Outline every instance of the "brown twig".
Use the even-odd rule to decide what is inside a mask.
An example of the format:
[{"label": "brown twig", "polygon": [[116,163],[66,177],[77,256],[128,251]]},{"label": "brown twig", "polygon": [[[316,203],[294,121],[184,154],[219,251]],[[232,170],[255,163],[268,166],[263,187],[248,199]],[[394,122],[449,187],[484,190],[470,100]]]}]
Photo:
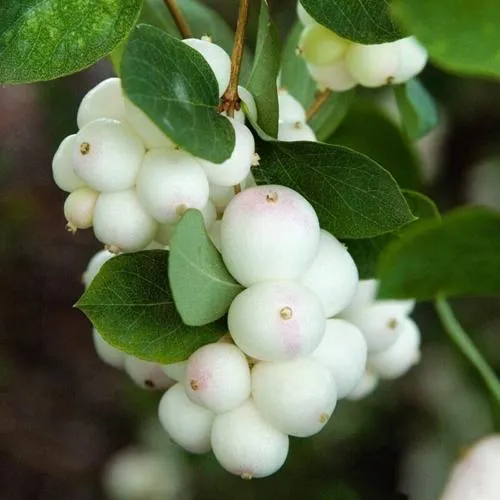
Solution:
[{"label": "brown twig", "polygon": [[192,33],[186,19],[177,4],[175,0],[163,0],[166,6],[170,12],[177,27],[180,33],[183,38],[192,38]]},{"label": "brown twig", "polygon": [[246,29],[248,22],[250,0],[240,0],[240,3],[234,44],[231,59],[231,70],[229,86],[223,96],[220,107],[222,111],[226,112],[229,117],[234,117],[235,111],[239,109],[240,101],[238,94],[238,89],[239,77],[244,49],[245,45]]},{"label": "brown twig", "polygon": [[325,90],[317,93],[315,99],[307,111],[306,116],[308,123],[316,114],[329,98],[333,92],[329,89],[325,89]]}]

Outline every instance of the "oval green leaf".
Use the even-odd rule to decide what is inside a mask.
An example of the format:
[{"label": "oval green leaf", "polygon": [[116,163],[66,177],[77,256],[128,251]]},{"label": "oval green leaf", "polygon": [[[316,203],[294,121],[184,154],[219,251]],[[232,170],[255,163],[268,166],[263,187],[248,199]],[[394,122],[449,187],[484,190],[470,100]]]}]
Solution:
[{"label": "oval green leaf", "polygon": [[77,72],[93,64],[111,52],[121,41],[125,39],[137,21],[142,5],[142,0],[100,0],[91,2],[80,0],[16,0],[0,2],[0,83],[5,84],[29,83],[49,80]]},{"label": "oval green leaf", "polygon": [[169,268],[169,280],[176,307],[185,324],[195,326],[201,326],[215,321],[223,317],[227,312],[232,301],[244,288],[236,282],[226,268],[220,254],[217,250],[206,232],[203,217],[198,210],[188,210],[176,225],[170,243]]},{"label": "oval green leaf", "polygon": [[368,238],[391,232],[413,221],[414,218],[403,195],[393,177],[379,165],[368,157],[344,147],[310,142],[258,142],[257,152],[260,156],[260,166],[252,170],[258,184],[279,184],[287,186],[301,193],[312,205],[317,213],[322,227],[337,237],[346,239]]},{"label": "oval green leaf", "polygon": [[377,44],[396,40],[404,36],[391,17],[390,12],[391,2],[387,0],[301,0],[302,5],[317,21],[343,37],[362,44]]},{"label": "oval green leaf", "polygon": [[106,341],[121,351],[140,358],[165,364],[181,361],[188,358],[190,354],[203,345],[217,341],[227,331],[224,324],[213,324],[202,327],[192,327],[184,324],[176,309],[168,281],[168,252],[159,250],[120,255],[106,262],[89,287],[75,306],[83,311]]},{"label": "oval green leaf", "polygon": [[383,298],[429,300],[442,294],[446,296],[500,295],[500,214],[481,208],[464,208],[456,211],[439,220],[424,221],[401,233],[399,240],[390,245],[382,256],[378,268],[377,276],[381,281],[379,296]]},{"label": "oval green leaf", "polygon": [[452,72],[500,77],[500,64],[498,28],[500,24],[500,12],[498,0],[482,0],[477,4],[452,0],[394,0],[393,11],[398,20],[413,34],[420,40],[429,52],[433,62]]},{"label": "oval green leaf", "polygon": [[146,113],[157,126],[180,147],[198,157],[220,164],[230,156],[234,148],[234,129],[226,118],[218,114],[217,109],[219,102],[217,84],[215,77],[209,65],[200,54],[176,38],[155,27],[140,24],[133,32],[131,37],[125,48],[121,65],[122,86],[129,99]]}]

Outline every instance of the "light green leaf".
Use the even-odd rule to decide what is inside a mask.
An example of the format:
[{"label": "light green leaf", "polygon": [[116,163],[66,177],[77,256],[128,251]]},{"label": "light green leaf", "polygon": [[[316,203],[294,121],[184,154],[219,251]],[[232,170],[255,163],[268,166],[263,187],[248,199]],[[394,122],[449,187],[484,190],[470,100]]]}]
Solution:
[{"label": "light green leaf", "polygon": [[302,5],[317,21],[343,37],[359,43],[368,44],[377,44],[396,40],[404,36],[391,17],[390,12],[391,1],[386,0],[301,0]]},{"label": "light green leaf", "polygon": [[111,52],[120,42],[126,38],[136,22],[142,5],[142,0],[101,0],[92,2],[80,0],[11,0],[0,2],[0,83],[5,84],[28,83],[53,79],[77,72],[93,64]]},{"label": "light green leaf", "polygon": [[[287,89],[289,93],[299,100],[306,110],[310,107],[314,100],[318,91],[317,85],[310,75],[306,64],[296,51],[300,34],[304,27],[297,22],[291,31],[286,43],[282,57],[281,78],[280,86]],[[333,92],[312,119],[309,124],[313,129],[319,141],[327,139],[336,129],[344,119],[355,96],[355,90],[344,92]]]},{"label": "light green leaf", "polygon": [[418,300],[432,299],[441,294],[448,296],[485,295],[500,295],[500,214],[486,209],[472,207],[458,210],[445,216],[442,220],[427,220],[409,228],[400,235],[400,239],[389,246],[382,256],[378,268],[377,276],[381,281],[379,296],[383,298],[414,298]]},{"label": "light green leaf", "polygon": [[166,364],[184,360],[193,352],[203,345],[217,341],[226,331],[224,324],[213,324],[202,327],[192,327],[184,324],[176,309],[168,283],[168,252],[159,250],[120,255],[106,262],[76,305],[79,309],[83,311],[106,341],[120,350],[143,359]]},{"label": "light green leaf", "polygon": [[393,121],[369,101],[360,100],[351,107],[346,117],[333,135],[328,138],[327,143],[345,146],[367,155],[381,165],[393,175],[401,188],[418,189],[422,183],[422,177],[417,157],[408,140]]},{"label": "light green leaf", "polygon": [[277,87],[276,83],[279,70],[280,60],[280,50],[277,31],[270,17],[267,0],[260,0],[261,5],[260,10],[255,54],[253,66],[249,76],[244,86],[253,94],[256,102],[258,114],[258,123],[265,133],[273,137],[277,137],[279,112],[278,108]]},{"label": "light green leaf", "polygon": [[416,140],[422,138],[438,125],[439,120],[437,108],[433,98],[421,84],[417,79],[412,79],[405,84],[394,88],[395,95],[401,118],[403,127],[410,139]]},{"label": "light green leaf", "polygon": [[257,151],[261,158],[259,167],[253,169],[253,173],[258,184],[279,184],[287,186],[301,193],[312,205],[317,213],[322,227],[339,238],[352,239],[372,237],[392,232],[414,220],[407,203],[397,184],[391,175],[379,165],[368,157],[344,147],[310,142],[274,142],[258,142]]},{"label": "light green leaf", "polygon": [[220,164],[231,155],[235,144],[234,130],[229,121],[217,112],[219,101],[217,83],[211,68],[200,54],[179,40],[157,28],[146,25],[139,25],[134,31],[125,49],[121,66],[123,88],[129,99],[146,113],[157,126],[180,147],[196,156]]},{"label": "light green leaf", "polygon": [[198,210],[188,210],[176,225],[170,243],[169,270],[169,280],[176,307],[184,322],[189,325],[199,326],[211,323],[223,317],[227,312],[232,301],[243,289],[241,285],[237,283],[227,270],[220,254],[215,247],[206,232],[203,217]]},{"label": "light green leaf", "polygon": [[452,72],[500,77],[500,55],[498,29],[500,22],[500,12],[498,0],[481,0],[477,3],[452,0],[394,0],[393,5],[394,14],[407,30],[416,36],[429,52],[433,62]]}]

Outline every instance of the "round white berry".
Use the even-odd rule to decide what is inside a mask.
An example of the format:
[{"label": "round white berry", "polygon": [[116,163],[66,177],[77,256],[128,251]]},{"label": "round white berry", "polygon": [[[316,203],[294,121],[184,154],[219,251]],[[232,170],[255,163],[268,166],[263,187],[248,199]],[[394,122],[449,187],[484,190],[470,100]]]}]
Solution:
[{"label": "round white berry", "polygon": [[346,66],[350,74],[357,82],[366,87],[376,87],[393,83],[397,75],[400,64],[400,53],[396,44],[392,43],[387,43],[371,45],[363,45],[355,43],[348,48],[345,56]]},{"label": "round white berry", "polygon": [[369,353],[375,353],[383,351],[387,349],[396,342],[402,330],[402,323],[405,318],[398,309],[396,309],[390,304],[379,303],[377,302],[373,305],[361,310],[357,313],[352,315],[346,316],[342,313],[342,317],[355,325],[362,331],[367,343]]},{"label": "round white berry", "polygon": [[418,363],[420,359],[420,333],[418,328],[414,321],[408,318],[404,318],[401,322],[400,333],[395,343],[390,346],[387,350],[374,354],[369,357],[369,363],[371,370],[377,374],[380,378],[387,379],[392,379],[399,378],[411,369],[411,367]]},{"label": "round white berry", "polygon": [[117,191],[131,188],[135,183],[145,151],[142,142],[129,125],[115,120],[105,119],[99,119],[90,123],[81,129],[76,136],[73,151],[73,162],[75,173],[93,189],[105,192]]},{"label": "round white berry", "polygon": [[317,23],[314,19],[304,8],[300,2],[299,0],[297,3],[297,14],[300,21],[304,26],[311,26],[317,24]]},{"label": "round white berry", "polygon": [[77,176],[73,168],[73,151],[75,143],[76,134],[68,136],[62,141],[53,158],[52,167],[53,178],[57,186],[64,191],[71,192],[77,189],[85,186],[85,182]]},{"label": "round white berry", "polygon": [[122,369],[124,366],[127,355],[121,351],[112,346],[102,338],[102,336],[98,333],[96,329],[93,329],[93,341],[96,352],[99,358],[105,363],[115,368]]},{"label": "round white berry", "polygon": [[289,440],[287,435],[277,430],[260,415],[251,399],[234,410],[217,416],[214,420],[211,437],[212,448],[215,456],[221,465],[228,471],[245,479],[266,477],[276,472],[284,463],[288,454]]},{"label": "round white berry", "polygon": [[247,189],[235,196],[226,209],[222,219],[221,234],[222,256],[229,271],[239,282],[246,286],[262,281],[297,278],[309,268],[317,253],[319,242],[319,224],[317,216],[311,205],[298,193],[284,186],[269,185]]},{"label": "round white berry", "polygon": [[337,390],[337,396],[339,399],[345,397],[352,392],[361,379],[365,371],[367,358],[367,346],[363,335],[359,329],[353,325],[341,319],[331,319],[327,321],[325,334],[321,342],[311,356],[327,368],[329,369],[334,379]]},{"label": "round white berry", "polygon": [[317,255],[310,268],[301,278],[301,282],[315,293],[322,303],[326,317],[331,318],[344,309],[350,302],[355,293],[358,281],[358,273],[357,268],[352,258],[343,244],[325,230],[321,230],[319,248]]},{"label": "round white berry", "polygon": [[306,122],[306,111],[300,102],[296,99],[285,89],[279,89],[278,93],[279,115],[279,121],[285,123],[295,123],[299,122],[304,123]]},{"label": "round white berry", "polygon": [[231,68],[231,61],[229,55],[219,46],[207,40],[191,38],[189,39],[184,39],[183,42],[201,54],[212,70],[217,81],[219,93],[219,97],[222,97],[229,84]]},{"label": "round white berry", "polygon": [[77,113],[77,120],[78,128],[82,128],[93,121],[102,118],[106,118],[121,121],[125,121],[124,101],[120,78],[109,78],[101,82],[87,93],[82,100]]},{"label": "round white berry", "polygon": [[127,252],[141,250],[148,246],[152,242],[158,228],[158,224],[142,207],[137,197],[135,189],[111,193],[101,193],[97,201],[94,212],[93,230],[97,239],[108,246],[114,247],[119,251]]},{"label": "round white berry", "polygon": [[304,357],[295,360],[283,362],[262,362],[255,365],[252,370],[252,395],[256,406],[263,416],[267,420],[279,430],[287,434],[299,437],[305,437],[315,434],[320,431],[329,419],[335,408],[337,400],[337,394],[334,380],[329,370],[312,358]]},{"label": "round white berry", "polygon": [[500,469],[500,435],[494,434],[483,438],[463,453],[461,459],[455,466],[449,478],[444,492],[440,499],[443,500],[491,500],[500,498],[500,476],[498,472]]},{"label": "round white berry", "polygon": [[105,249],[96,253],[90,260],[85,271],[82,276],[82,281],[86,289],[98,273],[103,265],[114,256],[114,254]]},{"label": "round white berry", "polygon": [[192,402],[188,397],[182,385],[178,383],[168,390],[161,399],[158,412],[160,422],[173,441],[191,453],[201,454],[210,451],[210,437],[215,415],[214,413]]},{"label": "round white berry", "polygon": [[314,132],[311,127],[307,124],[302,122],[297,122],[293,123],[289,122],[279,123],[278,134],[278,140],[286,142],[308,141],[312,142],[316,142],[316,137]]},{"label": "round white berry", "polygon": [[169,149],[157,149],[149,151],[144,158],[137,180],[136,188],[138,197],[144,209],[159,222],[171,224],[177,222],[188,208],[203,209],[208,202],[209,188],[207,179],[198,161],[191,154],[171,148]]},{"label": "round white berry", "polygon": [[174,144],[170,138],[138,107],[133,104],[130,100],[124,99],[126,116],[128,122],[134,130],[136,134],[140,137],[145,145],[148,149],[161,148],[169,148],[174,146]]},{"label": "round white berry", "polygon": [[405,82],[419,74],[424,68],[428,59],[428,55],[426,49],[413,37],[406,37],[395,42],[398,46],[400,53],[400,65],[395,77],[394,82],[396,84]]},{"label": "round white berry", "polygon": [[69,194],[64,203],[64,214],[69,226],[67,226],[70,231],[76,231],[76,229],[86,229],[92,227],[95,206],[99,195],[99,193],[86,187],[81,187]]},{"label": "round white berry", "polygon": [[350,43],[347,39],[342,38],[332,31],[319,24],[315,24],[305,28],[302,33],[299,42],[299,51],[301,55],[308,63],[319,66],[327,66],[333,64],[342,58],[346,51]]},{"label": "round white berry", "polygon": [[185,375],[187,367],[187,361],[183,361],[181,362],[173,363],[165,365],[162,367],[164,371],[169,378],[178,382],[183,382],[185,378]]},{"label": "round white berry", "polygon": [[202,159],[199,160],[209,181],[214,184],[221,186],[234,186],[245,180],[249,173],[254,160],[255,148],[255,142],[252,134],[248,128],[243,124],[233,119],[228,118],[234,129],[235,135],[235,144],[234,149],[230,157],[222,163],[218,164]]},{"label": "round white berry", "polygon": [[192,354],[188,360],[184,383],[187,395],[194,402],[216,413],[223,413],[240,405],[249,397],[251,390],[251,382],[250,371],[246,357],[235,345],[226,343],[216,343],[203,346]]},{"label": "round white berry", "polygon": [[124,367],[125,371],[135,383],[135,384],[144,389],[148,389],[152,390],[157,389],[166,389],[172,386],[174,382],[166,374],[158,363],[142,360],[133,356],[127,356],[126,358]]},{"label": "round white berry", "polygon": [[333,64],[326,66],[319,66],[308,64],[308,69],[311,76],[317,83],[319,88],[332,90],[336,92],[343,92],[354,88],[357,84],[356,80],[351,76],[346,67],[344,59],[342,59]]},{"label": "round white berry", "polygon": [[350,400],[355,401],[362,399],[373,393],[377,386],[379,381],[378,377],[371,371],[367,369],[363,375],[361,379],[353,390],[349,394],[346,399]]},{"label": "round white berry", "polygon": [[317,297],[307,288],[293,281],[269,281],[253,285],[242,292],[233,300],[228,313],[228,328],[234,341],[242,351],[254,358],[261,360],[285,360],[312,353],[319,344],[325,332],[326,324],[321,304]]}]

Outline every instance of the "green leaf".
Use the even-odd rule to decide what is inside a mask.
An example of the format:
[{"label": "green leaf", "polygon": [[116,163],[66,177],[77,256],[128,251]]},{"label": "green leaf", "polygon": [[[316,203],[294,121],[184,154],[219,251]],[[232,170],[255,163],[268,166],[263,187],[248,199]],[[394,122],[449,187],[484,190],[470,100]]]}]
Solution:
[{"label": "green leaf", "polygon": [[269,8],[267,0],[261,0],[256,46],[253,66],[249,76],[244,86],[253,94],[256,102],[258,114],[258,123],[265,133],[273,137],[277,137],[278,127],[278,120],[279,112],[278,108],[277,87],[276,83],[280,64],[280,50],[277,31],[270,17]]},{"label": "green leaf", "polygon": [[394,89],[396,100],[401,117],[403,127],[410,139],[416,140],[422,138],[438,125],[439,118],[437,109],[433,98],[417,79],[411,79],[405,85],[396,86]]},{"label": "green leaf", "polygon": [[500,12],[498,0],[482,0],[476,4],[469,2],[453,0],[394,0],[393,7],[393,13],[406,29],[417,37],[428,50],[433,62],[452,72],[500,77],[500,66],[498,28],[500,24]]},{"label": "green leaf", "polygon": [[343,37],[359,43],[368,44],[377,44],[396,40],[404,36],[392,19],[390,13],[390,0],[301,0],[302,5],[317,21]]},{"label": "green leaf", "polygon": [[[354,240],[346,240],[345,243],[357,266],[359,274],[361,279],[375,278],[378,261],[381,255],[387,246],[398,239],[400,231],[399,230],[392,233],[373,238]],[[435,219],[440,217],[439,212],[434,202],[424,195],[418,192],[402,190],[413,215],[419,219],[411,224],[413,226],[422,220],[430,218]],[[402,231],[406,230],[403,227]]]},{"label": "green leaf", "polygon": [[208,343],[216,342],[226,331],[223,324],[213,324],[202,327],[192,327],[184,324],[176,309],[168,283],[168,252],[159,250],[119,255],[107,261],[76,305],[79,309],[83,311],[106,341],[120,350],[143,359],[167,364],[184,360],[198,348]]},{"label": "green leaf", "polygon": [[381,165],[392,174],[402,188],[418,189],[423,182],[417,157],[406,137],[401,132],[397,125],[384,113],[368,101],[362,100],[355,103],[350,109],[345,119],[333,135],[328,138],[328,143],[346,146],[367,155]]},{"label": "green leaf", "polygon": [[368,238],[391,232],[414,220],[406,201],[398,186],[390,174],[374,161],[363,155],[344,147],[310,142],[275,142],[258,142],[257,149],[261,159],[259,167],[252,170],[258,184],[279,184],[287,186],[301,193],[312,205],[317,213],[322,227],[339,238]]},{"label": "green leaf", "polygon": [[500,214],[481,208],[467,208],[454,211],[441,220],[432,220],[424,221],[402,232],[400,239],[389,246],[383,255],[378,267],[378,277],[381,281],[379,296],[383,298],[414,298],[418,300],[432,299],[441,294],[448,296],[481,295],[500,295]]},{"label": "green leaf", "polygon": [[[300,34],[304,27],[297,22],[291,31],[286,43],[282,57],[281,78],[281,86],[287,89],[290,94],[300,101],[307,110],[313,102],[318,91],[317,85],[310,75],[306,64],[296,51]],[[334,92],[315,115],[309,124],[313,129],[319,141],[327,139],[331,135],[344,119],[354,98],[355,94],[354,89],[346,92]]]},{"label": "green leaf", "polygon": [[153,122],[180,147],[196,156],[220,164],[231,155],[235,143],[234,130],[229,121],[217,112],[219,101],[217,83],[211,68],[200,54],[179,40],[157,28],[146,25],[139,25],[134,31],[125,49],[121,66],[123,88],[129,99],[146,113]]},{"label": "green leaf", "polygon": [[189,325],[199,326],[211,323],[223,317],[227,312],[232,301],[243,289],[241,285],[237,283],[227,270],[220,254],[215,247],[206,232],[203,217],[198,210],[188,210],[176,225],[170,243],[169,270],[169,280],[176,307],[184,322]]},{"label": "green leaf", "polygon": [[12,0],[0,2],[0,84],[28,83],[49,80],[77,72],[93,64],[111,52],[128,34],[136,23],[142,4],[142,0],[103,0],[91,2],[80,0]]}]

